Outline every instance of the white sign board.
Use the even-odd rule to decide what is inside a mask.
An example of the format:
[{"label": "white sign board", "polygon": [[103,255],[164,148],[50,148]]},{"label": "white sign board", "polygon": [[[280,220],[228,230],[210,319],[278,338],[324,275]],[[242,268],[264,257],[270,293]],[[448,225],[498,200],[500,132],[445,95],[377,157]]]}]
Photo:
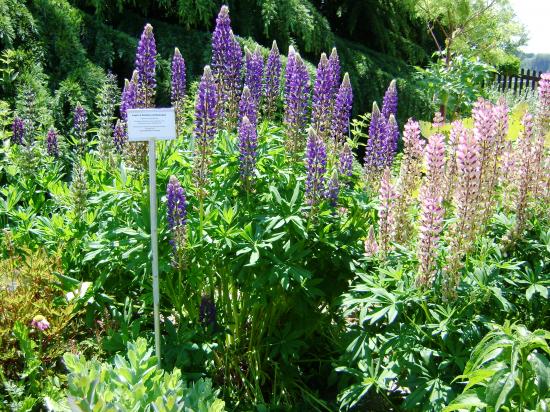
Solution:
[{"label": "white sign board", "polygon": [[128,133],[129,141],[148,141],[152,139],[159,140],[172,140],[176,138],[175,113],[174,108],[163,108],[161,109],[130,109],[127,111],[128,125]]}]

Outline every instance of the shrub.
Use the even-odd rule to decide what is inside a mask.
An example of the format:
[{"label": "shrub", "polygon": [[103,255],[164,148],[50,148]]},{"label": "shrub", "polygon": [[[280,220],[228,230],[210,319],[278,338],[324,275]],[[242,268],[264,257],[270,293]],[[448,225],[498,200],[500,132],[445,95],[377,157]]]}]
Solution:
[{"label": "shrub", "polygon": [[[140,337],[137,341],[128,343],[126,356],[117,355],[112,364],[102,363],[96,360],[87,360],[79,355],[69,354],[64,355],[64,362],[69,372],[68,379],[68,393],[67,402],[72,411],[109,410],[167,411],[204,412],[224,412],[224,402],[217,398],[218,391],[213,390],[211,381],[201,379],[196,382],[188,384],[181,379],[181,373],[177,368],[170,373],[162,371],[157,365],[157,358],[151,355],[153,349],[148,349],[146,340]],[[63,407],[56,410],[65,410]]]}]

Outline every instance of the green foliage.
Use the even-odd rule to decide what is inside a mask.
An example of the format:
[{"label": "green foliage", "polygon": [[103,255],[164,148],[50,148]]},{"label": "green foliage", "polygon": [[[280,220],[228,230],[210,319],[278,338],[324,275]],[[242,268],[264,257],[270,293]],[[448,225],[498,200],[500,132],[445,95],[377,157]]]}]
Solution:
[{"label": "green foliage", "polygon": [[[518,47],[524,44],[527,39],[524,27],[515,20],[515,15],[509,1],[505,0],[488,1],[480,0],[420,0],[415,3],[415,9],[418,16],[426,21],[439,51],[446,50],[447,63],[451,61],[451,56],[455,54],[479,58],[485,62],[496,65],[509,61],[511,55],[518,51]],[[439,34],[444,38],[438,40]]]},{"label": "green foliage", "polygon": [[516,56],[508,55],[495,65],[498,72],[505,75],[510,75],[519,74],[521,66],[521,60]]},{"label": "green foliage", "polygon": [[[363,408],[369,410],[370,401],[414,411],[468,410],[474,406],[484,407],[484,402],[498,410],[497,400],[506,402],[507,410],[533,410],[547,402],[548,394],[546,386],[536,386],[546,378],[546,358],[548,333],[540,330],[531,334],[527,329],[550,329],[550,306],[547,299],[549,287],[549,259],[547,219],[532,219],[532,228],[512,251],[508,248],[504,235],[514,223],[503,214],[495,214],[485,236],[479,239],[466,261],[462,281],[456,300],[446,301],[441,299],[440,282],[436,279],[432,290],[422,290],[415,286],[416,271],[415,250],[407,246],[398,246],[385,261],[363,256],[356,264],[357,277],[348,293],[343,295],[342,310],[347,323],[346,349],[337,369],[343,376],[339,399],[342,409]],[[509,326],[505,322],[512,319],[527,326]],[[472,383],[466,386],[459,381],[467,379]],[[508,377],[508,389],[503,386]]]},{"label": "green foliage", "polygon": [[[506,323],[502,326],[496,325],[493,330],[486,335],[474,349],[462,375],[456,378],[467,381],[464,392],[453,401],[444,411],[452,411],[465,409],[483,410],[488,407],[495,411],[502,410],[526,411],[531,410],[547,410],[550,403],[550,348],[547,341],[550,340],[550,332],[542,330],[529,331],[523,326]],[[548,291],[544,286],[543,295],[547,298]]]},{"label": "green foliage", "polygon": [[453,59],[449,67],[441,58],[433,62],[425,69],[418,67],[416,76],[419,87],[428,99],[432,102],[434,111],[439,111],[440,106],[446,107],[448,117],[453,118],[468,115],[477,99],[484,94],[484,86],[492,79],[495,72],[494,68],[475,58],[469,58],[458,56]]},{"label": "green foliage", "polygon": [[424,22],[414,16],[414,2],[407,0],[365,0],[360,2],[349,0],[334,2],[328,2],[318,0],[314,2],[324,16],[326,16],[334,31],[338,36],[362,45],[368,48],[398,59],[403,60],[410,64],[422,64],[426,62],[432,50],[432,40],[425,28]]},{"label": "green foliage", "polygon": [[261,15],[263,19],[264,33],[267,38],[276,38],[283,46],[287,46],[291,43],[291,39],[296,39],[299,47],[308,52],[317,54],[324,50],[329,50],[333,43],[333,36],[328,21],[321,15],[310,1],[306,0],[297,1],[287,0],[283,1],[265,0],[260,0],[259,4]]},{"label": "green foliage", "polygon": [[43,354],[43,336],[40,335],[38,344],[32,339],[29,332],[29,328],[19,321],[16,321],[13,328],[13,335],[19,346],[22,360],[22,367],[16,377],[10,379],[9,376],[13,374],[14,370],[8,370],[4,373],[4,366],[14,366],[7,363],[2,362],[0,370],[0,382],[3,386],[0,390],[0,406],[3,405],[14,411],[24,411],[29,412],[36,409],[43,401],[58,399],[61,397],[61,380],[56,376],[51,374],[47,369],[47,363],[43,362],[47,355]]},{"label": "green foliage", "polygon": [[68,380],[68,404],[73,411],[86,411],[95,410],[116,411],[121,410],[159,411],[220,412],[224,410],[224,402],[217,398],[217,392],[213,389],[210,381],[201,379],[188,385],[181,378],[181,373],[177,368],[169,374],[158,368],[156,356],[152,356],[152,349],[148,349],[146,340],[140,337],[136,342],[128,343],[126,357],[117,355],[112,364],[101,363],[96,360],[87,360],[80,356],[68,353],[64,357],[65,365],[69,371]]},{"label": "green foliage", "polygon": [[32,15],[22,2],[15,0],[2,0],[0,3],[0,48],[11,48],[17,43],[29,42],[35,39],[37,31],[34,20]]}]

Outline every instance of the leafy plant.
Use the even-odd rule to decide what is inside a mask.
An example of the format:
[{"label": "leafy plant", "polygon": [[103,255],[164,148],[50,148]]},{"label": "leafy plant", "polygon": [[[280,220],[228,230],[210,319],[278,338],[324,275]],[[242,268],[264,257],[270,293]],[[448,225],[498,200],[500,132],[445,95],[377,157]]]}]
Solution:
[{"label": "leafy plant", "polygon": [[158,368],[156,356],[152,356],[152,349],[148,349],[146,339],[140,338],[133,342],[128,343],[126,356],[116,355],[112,364],[102,363],[96,360],[87,360],[80,356],[69,353],[65,354],[64,361],[69,372],[68,379],[68,392],[67,403],[73,411],[107,410],[120,411],[132,410],[149,411],[179,411],[220,412],[224,410],[224,402],[217,397],[217,392],[212,387],[211,381],[201,379],[193,383],[186,383],[181,378],[181,371],[176,369],[170,373],[165,372]]},{"label": "leafy plant", "polygon": [[550,404],[550,348],[547,341],[550,340],[550,332],[541,329],[531,332],[523,326],[507,322],[502,326],[494,325],[493,330],[486,335],[474,349],[462,375],[455,378],[466,383],[463,393],[456,398],[444,411],[467,410],[510,410],[518,411],[547,410]]},{"label": "leafy plant", "polygon": [[448,66],[436,53],[436,61],[429,64],[427,68],[417,67],[417,73],[416,77],[419,86],[424,92],[427,98],[431,100],[435,111],[439,111],[441,107],[445,107],[449,118],[454,118],[468,115],[478,97],[484,96],[484,85],[488,84],[496,71],[493,67],[477,58],[472,57],[456,56]]}]

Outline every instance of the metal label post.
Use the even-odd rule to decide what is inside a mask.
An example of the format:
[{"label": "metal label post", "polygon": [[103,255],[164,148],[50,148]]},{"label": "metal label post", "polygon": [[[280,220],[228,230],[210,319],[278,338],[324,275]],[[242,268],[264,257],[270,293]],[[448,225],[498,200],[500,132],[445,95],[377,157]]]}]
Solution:
[{"label": "metal label post", "polygon": [[155,341],[155,351],[158,365],[160,368],[161,356],[160,327],[160,312],[159,307],[160,293],[159,288],[158,235],[158,212],[156,182],[156,140],[173,140],[176,138],[175,117],[175,112],[173,108],[167,109],[128,109],[128,136],[130,142],[143,141],[148,141],[149,157],[149,178],[150,212],[152,267],[153,306]]}]

